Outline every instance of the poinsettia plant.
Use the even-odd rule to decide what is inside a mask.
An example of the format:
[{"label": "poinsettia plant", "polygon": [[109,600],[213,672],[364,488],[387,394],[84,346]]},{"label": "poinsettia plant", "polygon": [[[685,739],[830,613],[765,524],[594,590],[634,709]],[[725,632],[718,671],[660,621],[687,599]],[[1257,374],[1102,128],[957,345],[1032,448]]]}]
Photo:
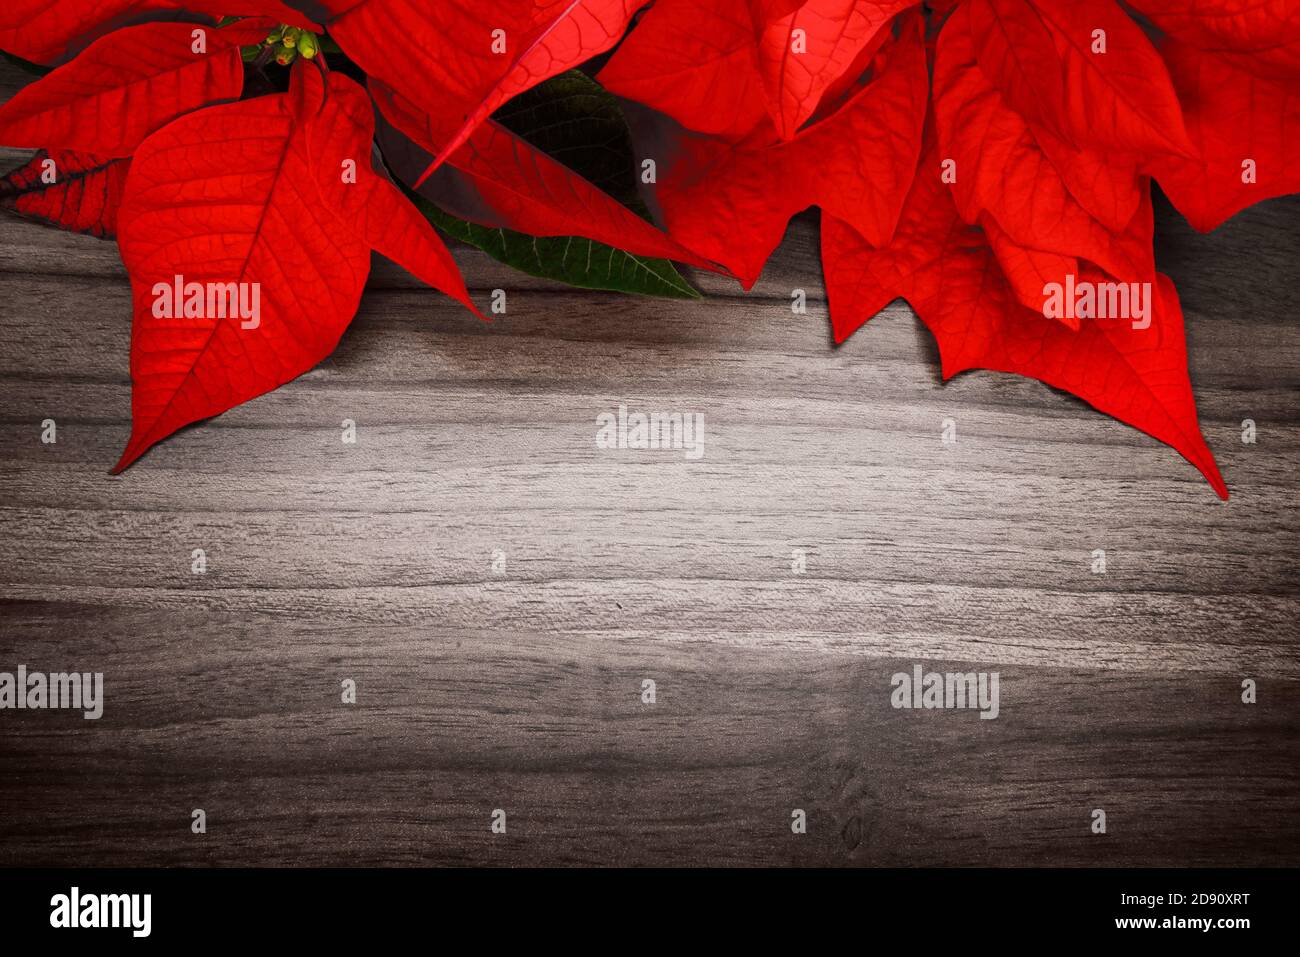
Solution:
[{"label": "poinsettia plant", "polygon": [[1173,283],[1154,268],[1152,180],[1197,230],[1208,231],[1251,203],[1300,190],[1293,154],[1300,131],[1300,0],[579,0],[67,0],[13,0],[0,11],[0,49],[44,74],[0,108],[0,144],[39,151],[0,183],[0,201],[23,214],[117,241],[132,284],[132,433],[116,471],[183,425],[219,413],[304,373],[332,351],[356,310],[375,251],[478,314],[439,230],[526,271],[588,287],[673,296],[698,296],[673,263],[720,272],[752,287],[796,212],[817,206],[833,335],[840,342],[895,298],[905,298],[939,341],[944,377],[973,367],[1021,373],[1065,390],[1179,450],[1225,498],[1226,488],[1200,430],[1188,374],[1182,314]]}]

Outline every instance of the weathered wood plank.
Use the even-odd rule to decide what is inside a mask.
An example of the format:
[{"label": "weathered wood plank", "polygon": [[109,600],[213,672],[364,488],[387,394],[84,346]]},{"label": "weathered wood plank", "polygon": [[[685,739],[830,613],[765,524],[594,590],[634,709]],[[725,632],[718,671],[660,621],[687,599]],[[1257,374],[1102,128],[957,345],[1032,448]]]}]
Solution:
[{"label": "weathered wood plank", "polygon": [[[5,749],[6,815],[0,823],[0,861],[90,863],[576,863],[1162,864],[1297,859],[1294,716],[1300,690],[1294,682],[1265,682],[1259,706],[1242,707],[1235,682],[1223,678],[1012,667],[1002,670],[1001,716],[984,722],[971,712],[897,712],[888,705],[889,676],[910,661],[846,657],[794,642],[778,648],[737,647],[710,641],[666,642],[629,634],[540,634],[526,617],[512,627],[465,630],[426,626],[328,627],[175,609],[166,613],[18,603],[1,608],[7,636],[21,631],[29,658],[60,654],[70,628],[85,636],[81,660],[109,662],[106,715],[91,728],[78,716],[23,713]],[[493,839],[486,822],[496,806],[508,810],[508,836]],[[201,838],[187,831],[190,808],[206,809],[211,829]],[[793,807],[809,813],[809,834],[796,838],[787,827]],[[1099,806],[1109,813],[1108,835],[1091,836],[1089,812]],[[358,680],[358,705],[338,704],[339,679]],[[658,681],[657,705],[640,704],[640,681]]]},{"label": "weathered wood plank", "polygon": [[[99,722],[60,712],[0,712],[0,864],[477,863],[1300,864],[1300,662],[1296,653],[1300,364],[1297,197],[1253,208],[1210,236],[1196,236],[1160,202],[1158,255],[1183,295],[1199,410],[1234,497],[1225,505],[1173,451],[1036,382],[978,372],[941,384],[934,344],[900,303],[837,349],[829,341],[813,216],[799,219],[752,295],[702,274],[703,303],[644,301],[574,291],[512,273],[471,249],[454,251],[477,295],[506,288],[509,314],[485,325],[378,258],[360,314],[335,355],[295,383],[170,438],[121,477],[106,475],[129,431],[129,294],[116,246],[0,217],[0,585],[0,668],[103,670],[108,698]],[[893,710],[889,676],[913,664],[1001,673],[1001,716]],[[596,450],[594,417],[619,405],[705,414],[705,457]],[[492,808],[509,810],[508,838],[488,833]],[[191,808],[208,810],[209,834],[189,833]],[[791,289],[808,291],[809,315],[790,315]],[[19,86],[13,68],[0,65],[0,99]],[[358,680],[357,705],[339,702],[340,680]],[[1240,703],[1242,679],[1259,681],[1259,704]],[[809,812],[808,835],[789,832],[794,807]],[[58,420],[59,443],[39,442],[42,419]],[[1095,807],[1108,810],[1109,833],[1088,832]],[[945,416],[959,424],[955,447],[939,442]],[[1240,443],[1242,419],[1258,422],[1258,444]],[[206,549],[208,573],[191,574],[191,549]],[[357,445],[340,443],[342,419],[358,422]],[[656,704],[640,702],[642,679],[657,681]],[[1092,574],[1093,548],[1107,550],[1106,574]],[[792,572],[792,549],[807,551],[807,572]]]}]

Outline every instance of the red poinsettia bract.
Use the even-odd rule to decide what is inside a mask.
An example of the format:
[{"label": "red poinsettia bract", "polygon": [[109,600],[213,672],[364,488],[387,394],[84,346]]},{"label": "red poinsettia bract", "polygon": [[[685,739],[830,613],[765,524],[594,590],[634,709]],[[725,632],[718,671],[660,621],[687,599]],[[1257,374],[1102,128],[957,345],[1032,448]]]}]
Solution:
[{"label": "red poinsettia bract", "polygon": [[[814,204],[822,210],[822,254],[835,340],[842,341],[894,298],[905,297],[939,341],[945,377],[973,367],[1019,373],[1064,389],[1179,450],[1224,498],[1227,489],[1200,431],[1188,375],[1181,309],[1171,281],[1155,272],[1151,187],[1153,176],[1196,229],[1208,230],[1252,203],[1300,189],[1300,4],[1293,0],[1134,0],[1127,8],[1114,0],[961,0],[923,4],[862,0],[657,0],[598,75],[609,88],[654,110],[642,140],[663,162],[656,195],[671,235],[753,283],[791,212]],[[914,63],[922,34],[926,55]]]},{"label": "red poinsettia bract", "polygon": [[[0,143],[42,151],[0,183],[0,201],[19,212],[100,236],[116,236],[132,283],[134,304],[131,353],[133,430],[116,472],[178,428],[264,393],[311,368],[332,351],[356,310],[375,250],[476,312],[450,254],[430,224],[374,162],[375,108],[367,87],[329,67],[318,36],[326,30],[348,61],[364,70],[394,121],[412,135],[405,148],[467,176],[498,216],[537,235],[575,235],[714,268],[571,171],[490,121],[490,114],[509,98],[609,48],[620,38],[638,4],[628,2],[503,0],[481,16],[466,4],[358,1],[293,5],[276,2],[135,0],[16,0],[0,13],[0,49],[55,68],[0,108]],[[245,76],[275,59],[293,70],[289,90],[246,93]]]},{"label": "red poinsettia bract", "polygon": [[[41,151],[0,183],[0,204],[71,229],[117,238],[133,285],[133,432],[118,469],[182,425],[220,412],[297,376],[329,354],[354,314],[375,250],[474,310],[441,239],[388,175],[429,197],[458,197],[474,223],[539,236],[580,236],[634,253],[722,271],[752,286],[795,213],[820,207],[823,261],[835,339],[840,342],[893,299],[905,297],[938,340],[945,377],[974,367],[1034,376],[1175,447],[1226,497],[1226,488],[1200,431],[1188,375],[1181,307],[1172,283],[1154,268],[1152,181],[1198,230],[1210,230],[1250,204],[1300,189],[1300,0],[483,0],[270,0],[13,0],[0,14],[0,49],[55,68],[0,108],[0,143]],[[580,66],[624,101],[636,138],[644,196],[662,230],[493,118],[496,110],[543,81]],[[276,85],[265,76],[271,61],[292,65]]]}]

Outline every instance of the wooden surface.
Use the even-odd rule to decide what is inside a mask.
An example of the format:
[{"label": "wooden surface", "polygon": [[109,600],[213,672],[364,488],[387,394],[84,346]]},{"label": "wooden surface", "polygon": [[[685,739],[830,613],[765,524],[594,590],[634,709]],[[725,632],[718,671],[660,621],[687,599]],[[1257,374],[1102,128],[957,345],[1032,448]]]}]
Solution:
[{"label": "wooden surface", "polygon": [[[1234,496],[1227,504],[1172,450],[1036,382],[978,372],[941,385],[933,342],[899,303],[836,350],[830,342],[812,220],[798,220],[753,295],[703,275],[704,302],[641,301],[550,286],[458,249],[475,298],[506,288],[509,314],[487,326],[380,260],[354,325],[333,358],[285,388],[168,439],[120,478],[107,475],[129,433],[129,293],[115,245],[0,216],[0,584],[0,669],[104,671],[105,716],[95,723],[70,712],[0,712],[0,864],[1255,864],[1300,864],[1300,659],[1297,655],[1300,201],[1289,197],[1247,212],[1211,236],[1197,236],[1161,204],[1157,253],[1184,298],[1201,420]],[[1001,715],[891,709],[890,676],[913,665],[1001,673]],[[595,417],[618,407],[705,414],[706,456],[596,449]],[[809,292],[808,315],[790,315],[794,287]],[[191,574],[191,549],[206,549],[208,574]],[[58,420],[58,444],[40,443],[44,418]],[[791,809],[807,811],[808,834],[790,832]],[[507,834],[489,832],[492,809],[507,810]],[[943,418],[956,419],[958,444],[940,443]],[[1258,681],[1258,704],[1239,701],[1245,677]],[[1258,422],[1258,444],[1240,442],[1242,419]],[[191,809],[206,810],[208,833],[191,834]],[[1090,833],[1092,809],[1106,809],[1108,833]],[[340,703],[342,679],[358,682],[357,704]],[[340,442],[341,420],[357,421],[357,444]],[[791,573],[791,550],[807,550],[807,573]],[[1107,573],[1092,574],[1092,549],[1106,549]],[[657,682],[656,704],[640,701],[645,678]]]}]

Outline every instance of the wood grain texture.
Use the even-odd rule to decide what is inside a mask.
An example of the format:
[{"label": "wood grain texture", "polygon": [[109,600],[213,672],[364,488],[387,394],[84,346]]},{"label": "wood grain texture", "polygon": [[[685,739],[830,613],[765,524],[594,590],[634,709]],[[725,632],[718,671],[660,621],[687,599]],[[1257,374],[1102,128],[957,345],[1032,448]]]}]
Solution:
[{"label": "wood grain texture", "polygon": [[[1297,654],[1300,428],[1300,200],[1273,200],[1200,237],[1161,204],[1156,251],[1183,296],[1201,421],[1234,496],[1227,504],[1172,450],[1036,382],[982,372],[940,384],[935,346],[905,306],[897,303],[838,349],[830,341],[812,218],[798,220],[753,295],[702,275],[703,303],[650,301],[569,290],[511,272],[472,250],[456,250],[477,299],[506,288],[509,314],[485,325],[380,260],[357,318],[334,357],[283,389],[172,437],[119,478],[107,475],[129,432],[129,293],[115,245],[0,217],[0,584],[0,667],[105,672],[106,714],[96,723],[66,712],[0,712],[0,864],[1300,864],[1300,658]],[[1001,673],[1001,716],[892,710],[889,677],[915,663]],[[597,450],[595,417],[618,406],[705,414],[706,456]],[[488,832],[492,808],[508,810],[507,835]],[[794,287],[808,290],[809,314],[790,315]],[[190,549],[207,550],[208,574],[190,574]],[[190,810],[206,809],[209,833],[190,834]],[[1244,677],[1259,682],[1258,705],[1239,702]],[[358,704],[340,703],[341,679],[358,681]],[[58,420],[58,444],[40,443],[42,419]],[[808,811],[808,834],[791,834],[791,809]],[[1108,834],[1092,836],[1089,813],[1107,810]],[[943,418],[957,420],[958,444],[940,443]],[[1242,419],[1258,422],[1258,444],[1240,442]],[[1092,549],[1107,550],[1107,574],[1091,574]],[[640,703],[642,679],[657,681],[657,704]],[[357,445],[339,442],[345,418],[358,422]],[[807,573],[791,573],[791,549],[807,550]],[[0,68],[0,97],[23,80]]]}]

